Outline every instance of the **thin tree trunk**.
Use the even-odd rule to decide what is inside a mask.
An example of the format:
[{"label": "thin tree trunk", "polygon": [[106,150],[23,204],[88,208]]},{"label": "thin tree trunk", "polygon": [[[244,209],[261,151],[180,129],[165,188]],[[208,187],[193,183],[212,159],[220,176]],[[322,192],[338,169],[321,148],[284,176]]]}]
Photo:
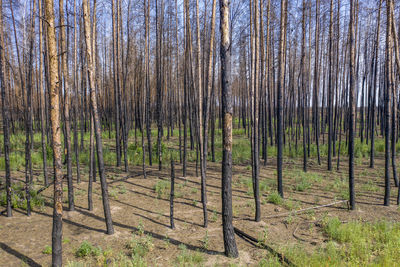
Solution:
[{"label": "thin tree trunk", "polygon": [[175,227],[174,222],[174,194],[175,176],[174,161],[175,160],[171,159],[171,178],[170,195],[170,224],[172,229],[176,228]]},{"label": "thin tree trunk", "polygon": [[355,120],[354,122],[355,106],[354,95],[356,87],[355,59],[355,31],[354,26],[356,14],[356,9],[352,0],[350,3],[350,39],[350,46],[349,79],[349,130],[349,142],[348,146],[349,164],[349,189],[350,203],[350,207],[353,211],[355,208],[354,171],[354,128]]},{"label": "thin tree trunk", "polygon": [[70,117],[69,113],[70,107],[70,100],[69,93],[70,95],[69,78],[67,64],[67,54],[66,35],[65,30],[66,28],[64,18],[64,0],[59,0],[59,15],[60,19],[59,21],[62,26],[60,29],[61,69],[62,78],[61,79],[64,86],[64,112],[65,142],[67,170],[68,194],[68,208],[70,212],[75,210],[73,185],[72,176],[72,165],[70,133]]},{"label": "thin tree trunk", "polygon": [[89,8],[86,0],[82,1],[84,23],[84,27],[86,47],[87,60],[88,82],[90,89],[91,111],[93,115],[97,150],[97,156],[99,171],[101,185],[102,191],[102,196],[104,211],[105,219],[107,230],[107,234],[113,234],[114,232],[111,215],[109,202],[108,195],[108,187],[104,171],[104,166],[102,144],[101,128],[97,105],[97,101],[96,97],[95,86],[94,67],[92,63],[92,54],[90,22]]},{"label": "thin tree trunk", "polygon": [[381,10],[382,0],[379,1],[378,15],[377,26],[376,37],[374,53],[374,57],[373,84],[373,98],[371,106],[371,133],[370,131],[371,137],[370,159],[370,168],[374,168],[375,145],[375,112],[376,100],[377,82],[378,60],[378,54],[380,30],[380,24]]},{"label": "thin tree trunk", "polygon": [[[39,19],[39,71],[38,75],[39,77],[38,86],[40,101],[40,109],[41,131],[41,142],[42,148],[43,168],[44,184],[47,188],[49,182],[48,182],[47,159],[47,146],[45,138],[46,138],[46,134],[45,121],[46,119],[46,125],[48,124],[45,113],[46,105],[45,106],[46,100],[45,93],[42,86],[43,86],[43,37],[42,39],[43,33],[43,21]],[[42,0],[38,0],[39,15],[41,18],[43,13],[42,6]]]},{"label": "thin tree trunk", "polygon": [[285,86],[284,83],[285,68],[285,64],[286,42],[285,44],[286,36],[286,18],[287,14],[286,9],[287,0],[281,0],[280,38],[279,45],[278,81],[277,94],[277,148],[278,146],[277,164],[278,191],[281,197],[284,197],[283,190],[282,174],[283,154],[283,101],[282,97]]},{"label": "thin tree trunk", "polygon": [[333,10],[333,0],[331,0],[330,3],[330,13],[329,36],[329,71],[328,84],[329,82],[328,89],[328,170],[331,171],[332,169],[332,158],[333,128],[333,124],[332,126],[333,120],[333,79],[333,46]]},{"label": "thin tree trunk", "polygon": [[3,21],[3,9],[2,0],[0,0],[0,73],[1,87],[2,109],[3,124],[4,146],[5,172],[6,183],[7,201],[6,207],[7,213],[7,217],[12,217],[12,212],[11,199],[12,195],[11,186],[10,161],[9,154],[10,156],[10,149],[9,126],[9,121],[10,115],[8,99],[9,85],[9,81],[10,80],[6,79],[5,62],[6,62],[4,48]]}]

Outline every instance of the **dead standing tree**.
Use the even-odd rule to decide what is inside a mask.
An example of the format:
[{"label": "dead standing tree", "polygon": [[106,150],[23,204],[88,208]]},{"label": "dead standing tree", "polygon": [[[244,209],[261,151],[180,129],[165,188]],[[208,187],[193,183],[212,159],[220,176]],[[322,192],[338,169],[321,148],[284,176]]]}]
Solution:
[{"label": "dead standing tree", "polygon": [[101,128],[100,121],[97,104],[94,72],[94,68],[92,61],[92,47],[90,23],[90,14],[88,5],[87,0],[83,0],[82,2],[84,25],[84,31],[86,47],[86,53],[88,81],[90,90],[90,101],[91,111],[93,118],[95,136],[96,140],[97,156],[98,166],[100,179],[102,192],[102,196],[105,219],[107,231],[107,234],[113,234],[114,230],[111,215],[108,194],[108,187],[105,175],[103,156],[102,143]]},{"label": "dead standing tree", "polygon": [[50,110],[52,141],[53,155],[54,177],[54,195],[52,241],[52,266],[61,267],[62,265],[62,212],[63,214],[62,199],[63,192],[62,183],[62,174],[61,151],[61,131],[59,118],[60,116],[60,92],[59,87],[60,85],[58,73],[58,63],[57,44],[55,32],[54,5],[53,0],[45,0],[44,9],[45,7],[45,19],[47,22],[47,51],[49,62],[49,72],[48,70],[49,80],[50,106]]},{"label": "dead standing tree", "polygon": [[281,0],[281,10],[280,29],[279,52],[278,76],[277,97],[277,147],[278,151],[277,160],[277,169],[278,187],[278,191],[282,198],[284,196],[283,189],[282,175],[283,153],[283,101],[282,97],[285,86],[284,83],[286,44],[286,24],[287,8],[286,10],[287,0]]},{"label": "dead standing tree", "polygon": [[9,86],[9,82],[6,78],[5,61],[6,61],[5,54],[3,27],[3,7],[2,0],[0,0],[0,72],[1,88],[2,110],[3,124],[4,146],[5,172],[6,182],[6,196],[7,202],[6,206],[7,213],[7,217],[12,217],[11,194],[12,196],[11,187],[10,161],[10,145],[9,122],[10,115],[8,99]]},{"label": "dead standing tree", "polygon": [[238,257],[238,252],[236,244],[232,222],[232,157],[232,115],[233,111],[232,100],[231,73],[231,55],[230,51],[231,47],[230,38],[229,15],[229,0],[220,0],[220,21],[221,43],[220,51],[221,65],[221,87],[223,122],[222,144],[223,148],[222,173],[222,218],[225,255],[231,257]]}]

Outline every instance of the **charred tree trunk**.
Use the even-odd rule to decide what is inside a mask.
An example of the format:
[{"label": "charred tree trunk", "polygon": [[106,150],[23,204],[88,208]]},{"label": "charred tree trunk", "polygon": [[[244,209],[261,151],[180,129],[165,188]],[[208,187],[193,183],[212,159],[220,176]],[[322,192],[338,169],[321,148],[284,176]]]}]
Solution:
[{"label": "charred tree trunk", "polygon": [[3,9],[2,0],[0,0],[0,73],[1,87],[2,109],[3,124],[4,146],[5,174],[6,182],[6,197],[7,201],[6,205],[7,217],[12,217],[12,208],[11,199],[12,195],[11,186],[10,161],[10,148],[9,125],[9,121],[10,115],[8,99],[9,85],[8,79],[6,79],[6,74],[5,65],[6,59],[5,59],[3,27]]},{"label": "charred tree trunk", "polygon": [[354,95],[356,87],[355,59],[355,31],[354,26],[356,14],[356,9],[354,5],[353,1],[351,1],[350,6],[350,21],[349,25],[350,37],[350,50],[349,73],[349,124],[348,128],[349,138],[348,148],[349,162],[349,189],[350,203],[350,207],[353,211],[355,208],[354,171],[354,128],[355,120],[354,122],[355,106]]},{"label": "charred tree trunk", "polygon": [[104,166],[102,145],[102,141],[100,120],[98,112],[96,95],[95,86],[94,67],[92,63],[92,54],[90,22],[89,8],[87,2],[87,0],[83,0],[82,3],[84,23],[84,27],[86,47],[88,79],[88,83],[90,88],[90,95],[91,111],[93,115],[95,135],[96,139],[97,154],[97,158],[99,170],[99,173],[102,191],[102,196],[105,219],[107,230],[107,234],[113,234],[114,230],[111,215],[109,202],[108,195],[108,187],[104,171]]},{"label": "charred tree trunk", "polygon": [[221,87],[223,115],[223,150],[222,173],[222,218],[224,242],[225,251],[225,255],[229,257],[238,257],[238,252],[236,244],[232,222],[232,189],[231,185],[232,179],[232,115],[233,111],[232,102],[231,73],[231,60],[230,51],[231,47],[230,40],[229,15],[229,0],[220,0],[220,21],[221,43],[220,58],[221,56]]},{"label": "charred tree trunk", "polygon": [[287,0],[281,0],[280,38],[279,43],[279,51],[278,76],[277,99],[277,148],[278,152],[277,159],[277,169],[278,187],[278,191],[282,198],[284,197],[283,188],[282,174],[283,156],[283,100],[282,98],[285,85],[284,83],[285,69],[286,37],[286,17],[287,15],[286,10]]}]

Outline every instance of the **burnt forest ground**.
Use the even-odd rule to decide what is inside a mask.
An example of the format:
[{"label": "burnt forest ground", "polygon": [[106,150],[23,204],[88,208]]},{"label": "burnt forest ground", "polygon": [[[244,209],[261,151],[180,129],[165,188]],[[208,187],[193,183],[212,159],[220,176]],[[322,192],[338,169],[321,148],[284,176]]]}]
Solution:
[{"label": "burnt forest ground", "polygon": [[[254,243],[235,235],[239,251],[239,258],[231,259],[224,256],[221,220],[221,131],[217,129],[215,163],[209,158],[207,172],[208,228],[202,228],[203,219],[200,184],[200,178],[196,174],[196,151],[188,149],[188,168],[187,177],[182,177],[182,166],[179,162],[178,130],[168,140],[165,128],[163,142],[163,169],[159,172],[156,151],[157,130],[152,130],[153,156],[153,166],[147,166],[148,176],[144,180],[142,172],[141,134],[130,132],[128,150],[129,172],[123,172],[123,158],[121,167],[116,168],[115,141],[114,132],[103,131],[103,145],[112,216],[115,229],[115,235],[106,235],[99,180],[94,184],[93,193],[94,211],[87,211],[87,201],[89,153],[89,133],[84,136],[84,148],[80,153],[82,183],[78,184],[74,181],[74,190],[76,211],[67,212],[67,184],[64,180],[63,251],[64,266],[278,266],[292,264],[298,266],[394,266],[400,262],[400,211],[396,205],[397,189],[392,181],[391,207],[383,207],[384,181],[384,141],[380,136],[376,141],[375,169],[369,169],[369,146],[356,139],[355,154],[356,210],[350,212],[345,201],[330,206],[296,212],[303,209],[334,203],[348,198],[347,149],[345,142],[341,143],[339,171],[336,167],[337,156],[333,158],[334,171],[327,171],[327,137],[321,141],[321,166],[317,162],[317,152],[315,144],[311,145],[307,174],[302,171],[302,143],[287,142],[284,153],[284,171],[283,175],[285,198],[281,198],[276,191],[276,148],[268,145],[268,160],[266,166],[260,161],[261,222],[254,222],[255,207],[252,188],[250,143],[243,129],[234,129],[233,160],[233,211],[235,227],[258,240]],[[11,162],[13,185],[13,218],[0,215],[0,266],[49,266],[51,262],[51,242],[53,186],[36,193],[43,188],[42,160],[40,134],[35,134],[32,161],[34,175],[31,195],[33,208],[32,217],[25,216],[26,204],[24,197],[24,146],[25,136],[22,132],[11,136]],[[175,158],[175,230],[169,227],[170,158]],[[0,200],[3,212],[5,204],[4,156],[0,160]],[[52,177],[52,152],[49,146],[47,150],[49,177]],[[74,180],[76,172],[74,163]]]}]

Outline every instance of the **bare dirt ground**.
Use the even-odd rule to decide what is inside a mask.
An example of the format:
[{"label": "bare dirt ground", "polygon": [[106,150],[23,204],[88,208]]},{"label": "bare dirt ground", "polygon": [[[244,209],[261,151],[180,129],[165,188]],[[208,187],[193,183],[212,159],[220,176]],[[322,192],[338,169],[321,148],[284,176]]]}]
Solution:
[{"label": "bare dirt ground", "polygon": [[[113,254],[128,253],[126,245],[139,227],[144,228],[144,233],[152,236],[154,247],[145,258],[149,266],[169,266],[177,264],[176,259],[184,244],[188,251],[199,251],[204,257],[203,266],[227,266],[234,264],[242,266],[257,265],[260,260],[272,255],[266,249],[258,247],[236,236],[240,257],[236,259],[229,259],[223,255],[223,243],[221,221],[221,180],[220,163],[209,162],[207,173],[208,213],[210,222],[207,229],[202,227],[203,217],[200,193],[200,178],[195,176],[195,163],[189,164],[188,177],[182,178],[181,165],[176,164],[175,230],[169,228],[169,189],[160,195],[155,192],[154,187],[161,180],[170,181],[169,164],[165,164],[163,171],[159,172],[158,166],[148,167],[148,179],[143,179],[140,167],[130,166],[129,174],[113,167],[107,167],[112,216],[115,229],[115,235],[106,235],[99,182],[95,183],[93,191],[94,211],[87,211],[87,173],[84,174],[84,182],[75,185],[75,195],[76,211],[70,212],[64,210],[63,225],[63,260],[65,264],[72,261],[86,261],[75,257],[74,252],[84,240],[103,249],[110,249]],[[266,167],[261,166],[260,179],[263,186],[261,199],[262,215],[261,222],[254,222],[254,202],[252,193],[247,184],[251,179],[251,169],[247,166],[234,166],[233,197],[234,226],[256,238],[261,238],[267,230],[266,244],[278,253],[281,247],[294,244],[303,246],[312,253],[318,248],[324,245],[326,238],[318,226],[318,221],[325,216],[337,216],[343,221],[357,220],[370,221],[381,219],[399,221],[400,213],[395,203],[396,189],[392,184],[392,207],[383,207],[383,160],[378,158],[375,169],[369,169],[367,159],[357,164],[356,177],[357,209],[349,212],[345,203],[296,214],[287,215],[289,211],[336,202],[347,190],[347,160],[343,159],[340,171],[326,172],[325,160],[320,167],[313,159],[309,163],[309,172],[320,177],[301,192],[297,187],[302,160],[285,159],[284,187],[287,204],[276,205],[268,202],[268,197],[276,188],[276,166],[275,159],[270,159]],[[0,217],[0,266],[50,266],[52,256],[42,253],[45,246],[51,244],[52,214],[52,185],[41,193],[46,199],[44,208],[34,210],[31,217],[27,217],[23,210],[15,210],[12,218]],[[21,177],[21,173],[13,173],[14,177]],[[97,265],[93,261],[87,265]],[[63,208],[67,210],[67,202]],[[63,199],[67,198],[66,191]]]}]

